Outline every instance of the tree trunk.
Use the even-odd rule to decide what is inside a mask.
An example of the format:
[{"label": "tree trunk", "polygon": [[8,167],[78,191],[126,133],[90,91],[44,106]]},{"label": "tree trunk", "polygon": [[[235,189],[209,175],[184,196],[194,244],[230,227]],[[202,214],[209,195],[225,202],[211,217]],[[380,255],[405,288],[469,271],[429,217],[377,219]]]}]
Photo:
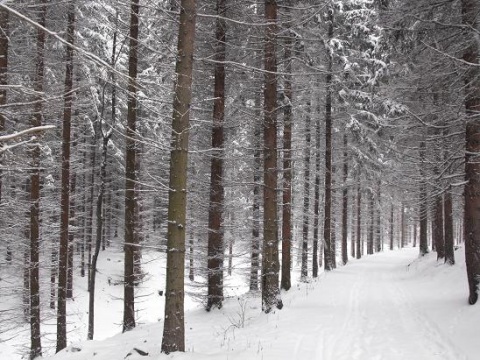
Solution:
[{"label": "tree trunk", "polygon": [[444,228],[443,210],[444,204],[443,195],[438,193],[435,197],[435,205],[433,221],[433,227],[432,231],[433,235],[433,240],[435,243],[435,247],[437,254],[437,260],[444,260],[445,256],[445,251]]},{"label": "tree trunk", "polygon": [[210,199],[208,225],[208,259],[207,263],[208,273],[208,285],[207,304],[206,308],[208,311],[214,306],[218,308],[222,308],[223,296],[223,273],[224,251],[224,230],[223,226],[224,218],[224,187],[223,183],[224,161],[224,130],[225,96],[225,62],[226,40],[226,24],[225,20],[226,12],[226,0],[217,0],[216,39],[215,48],[214,97],[213,121],[212,136],[212,148],[210,190]]},{"label": "tree trunk", "polygon": [[401,229],[401,238],[400,242],[401,248],[405,247],[405,235],[406,231],[405,218],[405,206],[403,202],[402,201],[401,210],[401,221],[400,219],[401,225],[400,223]]},{"label": "tree trunk", "polygon": [[367,254],[371,255],[372,254],[374,253],[374,194],[372,189],[370,189],[369,192],[369,200],[368,204],[369,212],[368,224],[367,245]]},{"label": "tree trunk", "polygon": [[390,213],[390,243],[389,247],[391,251],[392,250],[394,249],[394,206],[393,201],[392,201]]},{"label": "tree trunk", "polygon": [[[7,102],[8,69],[8,59],[9,37],[9,12],[2,8],[0,11],[0,84],[0,133],[4,134],[5,128],[5,123],[7,116],[4,112],[4,107]],[[3,156],[0,152],[0,209],[2,209],[3,172],[2,168],[3,162]],[[10,245],[10,240],[8,240],[6,258],[7,262],[12,262],[12,251]]]},{"label": "tree trunk", "polygon": [[303,216],[302,239],[301,273],[301,281],[306,281],[308,274],[308,248],[309,230],[310,208],[310,159],[311,137],[310,126],[311,128],[310,100],[308,100],[306,105],[307,107],[307,113],[305,119],[305,146],[303,151],[304,153],[304,182],[303,205]]},{"label": "tree trunk", "polygon": [[[88,207],[88,212],[86,220],[85,230],[86,232],[85,241],[87,248],[87,259],[88,279],[88,283],[90,283],[92,252],[93,230],[93,220],[94,198],[96,161],[97,141],[98,136],[97,131],[94,130],[91,141],[90,150],[90,161],[91,165],[89,189],[89,195],[86,207]],[[100,119],[95,120],[100,122]]]},{"label": "tree trunk", "polygon": [[136,173],[135,173],[137,146],[136,141],[137,95],[137,85],[138,45],[139,21],[138,17],[139,13],[139,0],[131,0],[129,35],[129,79],[128,83],[127,112],[126,143],[125,166],[125,198],[124,251],[125,256],[124,265],[124,299],[123,322],[123,332],[130,330],[135,327],[135,297],[134,293],[135,281],[134,261],[135,245],[135,209],[136,205],[135,194],[135,189]]},{"label": "tree trunk", "polygon": [[[355,249],[356,245],[356,236],[355,238],[356,230],[356,208],[355,210],[356,203],[356,199],[355,195],[352,190],[352,196],[351,223],[351,243],[350,241],[351,249],[351,254],[352,258],[356,258],[356,253]],[[351,189],[355,191],[355,188]]]},{"label": "tree trunk", "polygon": [[478,120],[480,108],[480,72],[478,55],[480,51],[480,46],[478,42],[478,21],[479,6],[477,0],[461,0],[462,16],[462,22],[465,28],[465,39],[466,43],[462,59],[468,64],[468,68],[464,75],[465,87],[466,128],[465,178],[466,182],[464,193],[464,231],[466,263],[469,287],[469,304],[477,303],[480,281],[480,165],[478,153],[480,152],[480,124]]},{"label": "tree trunk", "polygon": [[[66,52],[66,65],[64,95],[64,107],[62,137],[62,156],[61,201],[60,234],[58,266],[57,316],[57,332],[56,353],[67,347],[66,297],[67,293],[68,244],[69,237],[70,209],[70,165],[71,133],[73,74],[73,48],[67,45]],[[75,18],[75,4],[73,1],[69,7],[66,39],[70,44],[74,44]]]},{"label": "tree trunk", "polygon": [[[333,59],[332,55],[327,52],[327,59],[326,90],[325,117],[325,137],[326,141],[325,154],[325,188],[324,221],[324,270],[329,271],[333,269],[332,252],[331,229],[332,195],[332,83]],[[333,8],[328,8],[328,39],[333,39]]]},{"label": "tree trunk", "polygon": [[84,172],[82,178],[82,184],[86,191],[82,191],[81,204],[80,212],[82,215],[82,222],[81,220],[82,228],[82,236],[80,246],[80,254],[81,258],[80,263],[80,271],[81,277],[85,277],[85,250],[87,234],[87,224],[88,220],[86,215],[87,205],[87,195],[88,181],[88,177],[86,172],[87,160],[87,142],[86,129],[84,133],[84,138],[83,145],[84,143],[83,152],[83,160]]},{"label": "tree trunk", "polygon": [[291,287],[291,259],[292,225],[292,103],[293,99],[292,86],[292,39],[290,31],[290,26],[291,16],[289,6],[293,5],[291,0],[286,0],[285,16],[286,20],[286,33],[284,53],[285,69],[284,84],[285,104],[284,108],[283,145],[283,188],[282,225],[282,259],[281,282],[281,288],[288,291]]},{"label": "tree trunk", "polygon": [[[260,194],[261,168],[261,148],[262,144],[261,137],[261,125],[260,112],[259,110],[255,112],[254,137],[254,160],[253,179],[253,214],[252,233],[251,256],[250,283],[250,290],[254,291],[258,290],[258,278],[260,266],[259,260],[260,252],[260,201],[261,203]],[[260,96],[259,93],[255,95],[255,109],[260,109]]]},{"label": "tree trunk", "polygon": [[194,281],[195,277],[194,258],[194,236],[193,231],[190,236],[189,243],[189,279],[190,281]]},{"label": "tree trunk", "polygon": [[348,188],[347,184],[348,176],[348,138],[347,129],[345,129],[343,136],[343,178],[342,201],[342,237],[341,242],[342,264],[346,265],[348,261],[348,250],[347,246],[348,242]]},{"label": "tree trunk", "polygon": [[450,184],[444,195],[443,207],[444,209],[444,229],[445,251],[445,263],[451,265],[455,265],[454,247],[453,230],[453,212],[451,186]]},{"label": "tree trunk", "polygon": [[[142,254],[141,247],[144,240],[143,216],[142,187],[141,181],[139,180],[141,175],[141,157],[143,146],[142,142],[136,145],[135,168],[136,179],[134,187],[135,200],[134,213],[135,220],[134,239],[134,266],[134,285],[139,286],[143,277],[141,263]],[[104,249],[106,245],[102,245]],[[103,235],[101,239],[104,239]],[[105,244],[104,240],[102,244]]]},{"label": "tree trunk", "polygon": [[424,166],[425,160],[426,146],[425,141],[422,140],[420,143],[420,178],[421,176],[420,185],[420,192],[419,190],[420,198],[419,212],[420,226],[420,247],[419,245],[420,256],[423,256],[428,253],[428,242],[427,229],[428,225],[427,212],[427,192]]},{"label": "tree trunk", "polygon": [[[75,197],[76,185],[77,177],[74,171],[71,176],[70,193],[69,218],[68,258],[67,259],[67,283],[66,298],[69,299],[73,298],[73,259],[74,251],[75,233],[72,229],[76,228],[75,211]],[[75,153],[75,146],[73,143],[74,147],[73,148]]]},{"label": "tree trunk", "polygon": [[[320,188],[321,182],[320,178],[321,164],[321,153],[320,149],[321,145],[321,117],[317,116],[315,127],[315,178],[314,201],[314,205],[313,244],[312,275],[314,278],[318,277],[319,263],[319,259],[322,260],[322,253],[318,250],[319,240],[320,216]],[[320,113],[320,105],[319,107],[318,116]],[[320,257],[318,256],[320,252]]]},{"label": "tree trunk", "polygon": [[170,166],[167,249],[167,265],[165,311],[165,318],[161,352],[168,353],[178,351],[185,351],[184,297],[185,228],[187,183],[189,113],[192,91],[192,79],[194,44],[195,34],[196,0],[182,0],[181,5],[177,51],[176,79],[173,107],[172,132]]},{"label": "tree trunk", "polygon": [[375,251],[378,252],[382,251],[383,247],[382,235],[381,222],[381,180],[378,180],[377,189],[377,193],[376,216],[375,237]]},{"label": "tree trunk", "polygon": [[265,33],[264,64],[265,73],[264,78],[264,162],[264,232],[262,260],[262,308],[267,314],[274,307],[279,308],[283,307],[280,297],[278,282],[279,269],[278,248],[277,193],[277,115],[277,82],[276,75],[277,67],[276,60],[277,14],[277,2],[273,0],[265,0],[265,19],[267,24]]},{"label": "tree trunk", "polygon": [[102,133],[103,140],[102,149],[102,158],[100,172],[100,185],[96,205],[96,237],[94,253],[92,257],[91,272],[89,280],[89,301],[88,324],[87,340],[93,340],[94,332],[94,323],[95,305],[94,307],[97,264],[98,258],[101,246],[102,234],[102,229],[104,225],[103,211],[103,203],[105,190],[106,174],[108,143],[112,132],[110,132],[105,135],[103,133],[100,125],[97,130]]},{"label": "tree trunk", "polygon": [[[30,334],[31,338],[30,359],[42,356],[40,325],[41,320],[40,315],[39,270],[39,245],[40,241],[39,237],[40,223],[40,160],[41,152],[40,147],[37,143],[31,150],[31,166],[32,170],[30,180],[30,288]],[[43,30],[37,28],[36,49],[36,65],[34,82],[35,100],[34,110],[31,122],[31,127],[41,126],[43,114],[43,105],[44,59],[45,39],[46,35]],[[39,3],[39,24],[45,27],[47,8],[47,0],[41,0]]]},{"label": "tree trunk", "polygon": [[361,236],[361,192],[360,179],[358,180],[357,189],[357,204],[356,209],[357,215],[356,240],[356,259],[360,259],[362,255]]}]

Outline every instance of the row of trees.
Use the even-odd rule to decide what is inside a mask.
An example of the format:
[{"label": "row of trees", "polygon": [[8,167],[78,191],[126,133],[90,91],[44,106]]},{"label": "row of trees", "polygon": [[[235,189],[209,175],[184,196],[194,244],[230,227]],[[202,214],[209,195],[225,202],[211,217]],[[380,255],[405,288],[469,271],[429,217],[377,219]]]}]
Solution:
[{"label": "row of trees", "polygon": [[[480,104],[478,61],[478,3],[468,0],[433,5],[428,1],[361,1],[355,0],[235,2],[218,0],[215,5],[201,0],[164,1],[132,0],[127,6],[114,0],[51,2],[47,0],[31,0],[0,5],[0,129],[2,133],[0,200],[3,259],[0,263],[1,277],[23,275],[23,288],[14,288],[11,296],[24,298],[22,310],[31,328],[30,359],[41,355],[42,274],[49,272],[49,306],[57,312],[57,352],[67,346],[66,319],[67,299],[73,296],[73,274],[78,262],[81,276],[88,276],[90,300],[88,338],[94,338],[95,274],[99,253],[118,237],[125,253],[123,331],[135,328],[135,286],[141,282],[141,249],[151,247],[168,253],[162,352],[184,351],[184,283],[187,264],[191,281],[198,274],[205,279],[205,309],[221,308],[224,298],[225,254],[228,248],[229,270],[235,252],[247,253],[249,290],[261,290],[263,311],[283,308],[280,289],[290,290],[294,256],[298,253],[301,281],[318,275],[321,265],[327,272],[355,257],[399,246],[418,240],[421,256],[428,251],[428,231],[438,258],[454,265],[454,243],[464,231],[471,305],[476,303],[480,270],[478,216],[478,112]],[[5,283],[2,292],[13,290]]]}]

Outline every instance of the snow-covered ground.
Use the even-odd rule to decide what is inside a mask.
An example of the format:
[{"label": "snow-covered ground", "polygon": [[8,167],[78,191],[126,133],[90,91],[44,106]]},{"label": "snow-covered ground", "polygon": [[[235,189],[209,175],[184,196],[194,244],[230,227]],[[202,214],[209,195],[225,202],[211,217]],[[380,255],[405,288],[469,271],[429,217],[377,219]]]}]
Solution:
[{"label": "snow-covered ground", "polygon": [[[158,290],[163,288],[164,269],[159,267],[163,254],[150,254],[144,258],[149,274],[139,294],[139,326],[131,332],[120,334],[121,306],[122,289],[120,285],[110,285],[103,279],[97,306],[95,341],[80,341],[85,332],[87,294],[79,288],[75,300],[69,303],[70,319],[69,347],[53,357],[53,360],[174,359],[254,359],[391,360],[401,359],[410,360],[445,359],[449,360],[480,359],[480,305],[473,306],[467,305],[467,288],[463,249],[456,251],[456,266],[448,266],[436,261],[435,252],[419,260],[417,248],[407,248],[399,251],[388,251],[358,260],[351,260],[348,265],[326,273],[308,283],[296,283],[290,291],[282,293],[284,309],[267,314],[262,314],[259,294],[242,294],[246,289],[238,285],[242,279],[230,279],[230,294],[239,293],[226,300],[224,308],[207,313],[198,303],[189,298],[186,304],[186,353],[165,355],[160,353],[162,332],[163,298],[158,295]],[[103,255],[102,267],[109,269],[109,273],[121,274],[121,254]],[[3,343],[0,347],[0,359],[14,359],[15,348]],[[134,348],[146,352],[149,356],[142,356]],[[19,338],[8,341],[13,345]],[[43,343],[49,346],[47,337]]]}]

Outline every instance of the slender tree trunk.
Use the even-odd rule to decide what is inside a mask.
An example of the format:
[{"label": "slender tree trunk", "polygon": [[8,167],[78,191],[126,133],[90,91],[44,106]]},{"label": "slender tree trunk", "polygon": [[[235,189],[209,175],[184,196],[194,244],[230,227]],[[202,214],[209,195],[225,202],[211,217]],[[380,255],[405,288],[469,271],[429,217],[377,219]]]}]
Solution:
[{"label": "slender tree trunk", "polygon": [[[40,160],[41,152],[40,147],[37,143],[31,150],[31,166],[32,170],[30,180],[30,288],[30,334],[31,338],[30,359],[42,356],[40,325],[40,313],[39,272],[40,218]],[[43,114],[43,104],[42,99],[44,76],[44,59],[45,39],[46,35],[43,30],[37,28],[36,49],[36,65],[34,83],[34,90],[37,95],[35,99],[34,111],[31,122],[32,127],[41,126]],[[39,24],[45,27],[47,8],[47,0],[41,0],[39,3]]]},{"label": "slender tree trunk", "polygon": [[[23,270],[23,282],[22,295],[23,315],[26,322],[30,324],[30,221],[29,223],[30,215],[30,206],[25,214],[28,221],[25,225],[24,230],[25,244],[23,254],[24,265]],[[29,202],[30,198],[31,190],[30,181],[30,177],[27,177],[25,183],[25,193],[26,201]]]},{"label": "slender tree trunk", "polygon": [[102,229],[104,225],[103,211],[103,204],[105,189],[108,145],[107,147],[112,131],[104,135],[100,125],[97,130],[101,133],[103,138],[102,151],[102,158],[100,172],[100,185],[96,205],[96,237],[94,253],[92,257],[91,272],[89,283],[89,301],[88,324],[87,340],[93,340],[94,332],[95,306],[95,290],[96,282],[97,262],[101,246],[102,234]]},{"label": "slender tree trunk", "polygon": [[480,108],[480,72],[478,55],[480,51],[480,46],[478,41],[479,7],[478,0],[461,0],[462,22],[465,27],[465,37],[466,43],[462,59],[469,64],[464,76],[465,84],[466,132],[465,175],[466,184],[464,191],[464,230],[466,262],[469,287],[469,304],[477,303],[480,281],[480,163],[478,154],[480,150],[480,123],[478,119]]},{"label": "slender tree trunk", "polygon": [[[332,196],[332,82],[333,60],[332,55],[327,52],[326,96],[325,113],[325,137],[326,141],[325,154],[325,189],[324,222],[324,270],[329,271],[333,269],[331,231]],[[333,8],[328,8],[328,39],[333,39]]]},{"label": "slender tree trunk", "polygon": [[273,0],[265,0],[265,19],[267,24],[265,36],[264,61],[265,76],[264,97],[264,194],[264,230],[262,265],[262,308],[267,314],[274,307],[279,308],[283,307],[280,297],[278,282],[279,270],[278,248],[277,191],[277,113],[277,80],[276,76],[277,66],[276,61],[277,13],[277,2]]},{"label": "slender tree trunk", "polygon": [[451,186],[450,184],[444,195],[443,207],[444,209],[444,226],[445,248],[445,263],[451,265],[455,265],[454,247],[453,230],[453,212]]},{"label": "slender tree trunk", "polygon": [[194,258],[194,233],[192,232],[190,236],[189,243],[189,279],[190,281],[194,281],[195,277]]},{"label": "slender tree trunk", "polygon": [[444,260],[445,256],[445,251],[444,228],[443,210],[444,204],[443,195],[438,193],[435,197],[435,206],[433,220],[432,222],[433,224],[432,234],[434,243],[435,243],[435,247],[437,254],[437,260]]},{"label": "slender tree trunk", "polygon": [[[74,249],[75,233],[74,229],[76,225],[75,214],[75,197],[76,185],[77,177],[74,171],[71,176],[70,193],[69,218],[68,256],[67,261],[67,283],[66,298],[69,299],[73,298],[73,261]],[[75,152],[75,144],[73,148]]]},{"label": "slender tree trunk", "polygon": [[360,259],[362,255],[361,234],[361,192],[360,179],[358,180],[357,189],[357,201],[356,208],[357,216],[356,221],[357,219],[356,236],[356,259]]},{"label": "slender tree trunk", "polygon": [[[0,133],[5,132],[5,124],[7,116],[3,109],[7,102],[8,69],[8,60],[9,38],[9,12],[2,8],[0,11]],[[3,156],[0,152],[0,212],[2,209],[2,192],[4,184],[3,181]],[[10,263],[13,257],[12,250],[10,244],[10,240],[7,240],[6,261]],[[2,220],[3,216],[1,216]]]},{"label": "slender tree trunk", "polygon": [[[65,74],[63,126],[62,135],[62,174],[61,185],[62,189],[61,196],[60,239],[59,245],[58,274],[57,311],[57,334],[56,353],[67,347],[67,332],[66,309],[67,285],[68,252],[70,204],[70,166],[71,132],[72,104],[73,95],[72,93],[73,85],[73,48],[67,45],[66,52],[66,70]],[[72,45],[74,41],[75,21],[75,3],[73,2],[69,5],[68,16],[68,22],[66,40]]]},{"label": "slender tree trunk", "polygon": [[375,231],[376,233],[375,238],[375,242],[376,252],[378,252],[382,251],[383,245],[382,237],[381,220],[381,180],[378,181],[377,190],[377,199],[376,224]]},{"label": "slender tree trunk", "polygon": [[292,103],[293,99],[292,84],[292,42],[292,36],[289,23],[291,19],[290,8],[292,4],[292,0],[286,0],[285,16],[286,20],[286,33],[284,53],[285,68],[284,85],[284,91],[286,103],[284,107],[283,146],[283,188],[282,225],[282,259],[281,282],[281,288],[288,291],[291,287],[291,269],[292,215],[292,115]]},{"label": "slender tree trunk", "polygon": [[426,147],[425,141],[422,140],[420,143],[420,174],[421,178],[420,183],[420,192],[419,190],[420,198],[419,214],[420,224],[420,247],[419,245],[420,256],[423,256],[428,253],[428,242],[427,229],[428,225],[427,212],[427,192],[425,176],[425,172],[423,164],[425,163],[425,159]]},{"label": "slender tree trunk", "polygon": [[348,176],[348,138],[347,129],[345,129],[343,136],[343,178],[342,201],[342,237],[341,242],[342,264],[346,265],[348,261],[348,250],[347,246],[348,242],[348,188],[347,184]]},{"label": "slender tree trunk", "polygon": [[134,285],[139,286],[143,277],[141,265],[141,260],[142,256],[141,245],[144,240],[143,215],[142,187],[140,179],[141,173],[141,156],[143,147],[142,143],[136,144],[135,169],[136,179],[134,187],[135,200],[134,215],[135,219],[134,240],[134,254],[133,252],[134,260]]},{"label": "slender tree trunk", "polygon": [[311,113],[310,109],[311,105],[309,99],[306,104],[307,108],[307,113],[305,119],[305,137],[304,158],[304,183],[303,206],[303,216],[302,239],[301,273],[301,281],[306,281],[308,274],[308,248],[309,230],[310,208],[310,159],[311,137],[311,133],[310,129],[311,125]]},{"label": "slender tree trunk", "polygon": [[[356,253],[355,249],[356,245],[356,240],[355,236],[356,232],[356,208],[355,210],[356,203],[356,199],[355,195],[352,190],[352,196],[351,223],[351,244],[350,242],[351,248],[351,254],[352,258],[356,258]],[[355,188],[351,189],[355,191]]]},{"label": "slender tree trunk", "polygon": [[178,54],[176,68],[177,75],[173,105],[172,133],[170,167],[168,218],[166,296],[165,303],[165,318],[161,351],[167,353],[185,350],[184,297],[185,229],[187,182],[189,113],[192,91],[192,78],[196,11],[196,0],[181,0],[181,7],[177,50]]},{"label": "slender tree trunk", "polygon": [[[319,240],[320,216],[320,188],[321,182],[320,178],[321,164],[321,153],[320,149],[321,143],[321,117],[318,115],[315,124],[315,178],[314,201],[314,205],[313,244],[312,275],[314,278],[318,277],[319,263],[322,259],[322,253],[318,250]],[[320,105],[318,113],[320,116]]]},{"label": "slender tree trunk", "polygon": [[392,250],[394,249],[394,208],[393,201],[392,201],[390,213],[390,243],[389,247],[391,251]]},{"label": "slender tree trunk", "polygon": [[401,238],[400,242],[401,248],[405,247],[405,234],[406,230],[405,219],[405,206],[403,202],[402,201],[401,210],[401,218],[400,222],[401,230]]},{"label": "slender tree trunk", "polygon": [[125,169],[125,199],[124,250],[125,254],[124,269],[124,299],[123,322],[123,332],[130,330],[135,327],[135,297],[134,293],[135,281],[134,261],[135,243],[135,209],[136,205],[135,194],[135,187],[136,175],[135,171],[136,159],[136,139],[137,97],[137,75],[138,53],[139,13],[139,0],[131,0],[129,34],[129,75],[127,104],[128,108],[127,113],[126,142]]},{"label": "slender tree trunk", "polygon": [[224,215],[224,187],[223,183],[224,161],[224,130],[225,96],[225,67],[226,37],[226,24],[225,20],[226,12],[226,0],[217,0],[216,38],[214,84],[214,106],[213,113],[212,146],[213,151],[211,162],[210,199],[208,225],[208,259],[207,263],[208,273],[208,285],[207,304],[206,308],[208,311],[214,306],[218,308],[222,308],[223,296],[223,273],[224,251],[224,231],[223,227]]},{"label": "slender tree trunk", "polygon": [[58,244],[56,239],[52,239],[51,247],[51,251],[50,280],[50,301],[49,306],[52,310],[56,309],[56,299],[57,301],[56,293],[57,287],[56,280],[58,272]]},{"label": "slender tree trunk", "polygon": [[[81,206],[80,212],[82,215],[82,219],[81,223],[83,226],[82,233],[82,237],[80,246],[80,257],[81,255],[80,266],[81,270],[80,271],[81,277],[85,277],[85,250],[87,234],[87,224],[88,220],[86,214],[87,207],[86,203],[87,199],[87,194],[86,196],[87,191],[82,191]],[[87,141],[86,130],[84,136],[84,143],[83,154],[82,158],[83,158],[84,173],[82,177],[83,186],[86,190],[88,188],[87,183],[88,185],[88,177],[86,172],[87,160],[87,151],[86,149],[87,145]]]},{"label": "slender tree trunk", "polygon": [[417,245],[417,226],[416,219],[414,219],[413,222],[413,247],[416,247]]},{"label": "slender tree trunk", "polygon": [[[335,185],[336,187],[335,180],[335,174],[336,168],[332,163],[332,199],[331,222],[331,253],[332,269],[335,269],[337,265],[336,262],[337,239],[336,235],[337,218],[335,212],[336,208],[335,206],[336,192]],[[332,149],[332,159],[333,157],[333,147]]]},{"label": "slender tree trunk", "polygon": [[[257,110],[255,114],[254,135],[254,150],[253,189],[253,214],[252,233],[251,256],[250,281],[250,290],[254,291],[258,290],[258,280],[260,265],[259,257],[260,253],[260,205],[261,201],[260,194],[261,168],[261,151],[260,147],[262,146],[261,135],[261,121],[260,117],[261,115],[259,110]],[[255,109],[261,109],[260,108],[260,94],[258,93],[255,98]]]},{"label": "slender tree trunk", "polygon": [[[95,129],[91,139],[90,152],[90,161],[91,165],[89,189],[89,195],[86,207],[88,207],[88,211],[85,228],[86,232],[85,241],[87,248],[87,259],[88,279],[88,283],[90,283],[92,252],[93,230],[94,191],[95,187],[96,160],[97,144],[98,135]],[[100,121],[100,119],[96,119],[96,121]],[[95,128],[98,126],[94,126]]]},{"label": "slender tree trunk", "polygon": [[372,254],[374,253],[374,243],[373,245],[374,239],[374,194],[372,189],[370,189],[369,192],[369,200],[368,204],[369,212],[368,224],[367,245],[367,254],[371,255]]}]

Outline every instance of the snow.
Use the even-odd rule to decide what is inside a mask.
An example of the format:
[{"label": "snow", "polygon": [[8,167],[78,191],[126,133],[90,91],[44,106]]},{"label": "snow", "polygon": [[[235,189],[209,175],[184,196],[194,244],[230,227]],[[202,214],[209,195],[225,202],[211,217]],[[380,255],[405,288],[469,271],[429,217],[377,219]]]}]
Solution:
[{"label": "snow", "polygon": [[[471,306],[466,302],[468,293],[463,248],[455,252],[457,264],[452,266],[437,262],[435,252],[418,259],[418,248],[407,248],[400,250],[383,252],[350,262],[307,283],[296,282],[290,291],[282,293],[284,308],[268,314],[262,314],[259,293],[247,293],[229,297],[222,309],[208,313],[189,296],[186,303],[186,353],[160,354],[162,333],[163,297],[158,296],[158,290],[163,288],[165,270],[158,264],[164,261],[164,254],[157,253],[144,256],[145,268],[150,272],[145,281],[138,304],[140,326],[129,332],[120,335],[121,305],[121,286],[107,286],[105,268],[99,274],[104,276],[96,310],[95,341],[81,341],[75,337],[75,333],[83,333],[86,316],[80,289],[74,302],[69,303],[70,312],[77,314],[70,316],[70,344],[67,349],[53,356],[51,360],[172,359],[238,359],[261,359],[386,360],[415,359],[474,360],[480,358],[480,305]],[[229,294],[245,292],[246,288],[237,285],[244,282],[243,274],[227,279]],[[120,271],[119,264],[120,255],[109,254],[110,261],[105,261],[106,255],[102,253],[104,260],[101,264],[110,271]],[[15,359],[14,350],[0,343],[0,359]],[[149,353],[144,357],[134,349]],[[72,311],[72,303],[78,304]]]}]

